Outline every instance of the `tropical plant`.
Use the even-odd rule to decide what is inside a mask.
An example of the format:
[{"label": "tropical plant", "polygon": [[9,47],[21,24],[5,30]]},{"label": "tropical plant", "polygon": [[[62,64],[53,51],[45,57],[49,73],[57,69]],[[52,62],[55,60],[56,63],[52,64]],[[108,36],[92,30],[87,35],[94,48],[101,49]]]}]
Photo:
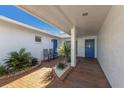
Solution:
[{"label": "tropical plant", "polygon": [[66,62],[70,61],[70,49],[66,42],[64,42],[62,46],[58,49],[59,55],[60,56],[64,56],[66,61],[68,61]]},{"label": "tropical plant", "polygon": [[57,68],[62,69],[66,68],[65,67],[65,64],[61,62],[58,62],[57,67]]},{"label": "tropical plant", "polygon": [[5,75],[9,72],[7,71],[5,66],[0,66],[0,76],[1,76]]},{"label": "tropical plant", "polygon": [[18,70],[23,69],[31,64],[31,60],[32,56],[31,58],[31,53],[27,52],[25,52],[25,48],[21,48],[18,52],[12,52],[8,55],[10,55],[6,60],[5,58],[6,62],[5,63],[7,67],[7,70]]}]

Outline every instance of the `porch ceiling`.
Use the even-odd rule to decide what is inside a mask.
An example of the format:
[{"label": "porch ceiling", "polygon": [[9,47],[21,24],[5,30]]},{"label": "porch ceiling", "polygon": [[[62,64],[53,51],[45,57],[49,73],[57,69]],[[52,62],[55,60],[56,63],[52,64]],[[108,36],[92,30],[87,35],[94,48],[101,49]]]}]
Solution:
[{"label": "porch ceiling", "polygon": [[[21,8],[42,19],[56,26],[65,32],[69,33],[70,35],[70,30],[73,25],[75,25],[76,26],[77,36],[88,35],[96,35],[100,28],[108,12],[111,7],[112,6],[102,5],[56,5],[58,6],[50,5],[20,5],[22,6],[18,6]],[[88,12],[88,15],[86,16],[82,16],[82,13],[85,13]]]}]

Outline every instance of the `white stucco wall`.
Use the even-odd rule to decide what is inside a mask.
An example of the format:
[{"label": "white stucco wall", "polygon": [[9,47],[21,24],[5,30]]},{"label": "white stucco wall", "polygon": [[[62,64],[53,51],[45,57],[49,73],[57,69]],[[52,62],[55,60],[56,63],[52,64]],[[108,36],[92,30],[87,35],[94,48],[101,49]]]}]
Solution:
[{"label": "white stucco wall", "polygon": [[78,54],[77,52],[78,55],[77,56],[81,57],[85,57],[85,40],[88,39],[94,39],[95,41],[95,59],[97,56],[97,36],[85,36],[81,38],[77,38],[77,44]]},{"label": "white stucco wall", "polygon": [[98,35],[98,59],[102,68],[108,79],[112,87],[124,87],[124,6],[113,6],[110,11],[100,31]]},{"label": "white stucco wall", "polygon": [[[51,43],[51,39],[55,39],[56,37],[45,34],[42,33],[34,30],[23,27],[15,24],[0,20],[0,64],[4,63],[3,59],[4,59],[9,55],[7,54],[13,51],[17,51],[21,48],[26,48],[26,51],[31,52],[32,56],[33,56],[39,59],[40,60],[44,59],[43,58],[43,49],[46,49],[53,48],[52,41]],[[35,40],[35,36],[37,36],[35,35],[43,37],[42,38],[42,42],[40,43],[36,43]],[[58,44],[60,44],[59,41]]]}]

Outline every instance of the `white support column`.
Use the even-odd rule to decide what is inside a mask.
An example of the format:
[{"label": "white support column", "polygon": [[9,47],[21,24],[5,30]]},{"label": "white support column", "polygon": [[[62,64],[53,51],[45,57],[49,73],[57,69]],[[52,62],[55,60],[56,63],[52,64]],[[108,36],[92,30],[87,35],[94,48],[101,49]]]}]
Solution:
[{"label": "white support column", "polygon": [[71,66],[74,67],[76,66],[76,29],[74,25],[71,30]]}]

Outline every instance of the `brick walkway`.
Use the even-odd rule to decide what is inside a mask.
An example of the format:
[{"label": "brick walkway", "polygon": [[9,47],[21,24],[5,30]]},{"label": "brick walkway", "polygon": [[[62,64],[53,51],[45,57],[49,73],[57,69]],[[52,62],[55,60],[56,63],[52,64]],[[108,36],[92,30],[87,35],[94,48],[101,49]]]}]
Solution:
[{"label": "brick walkway", "polygon": [[101,88],[106,88],[110,87],[110,86],[104,74],[96,60],[94,59],[78,58],[77,62],[77,66],[76,67],[68,76],[64,81],[60,81],[55,75],[53,79],[53,74],[51,75],[52,70],[52,66],[53,68],[57,62],[57,60],[54,60],[50,62],[44,62],[42,63],[41,67],[38,68],[34,70],[23,74],[15,77],[7,78],[9,79],[0,80],[0,86],[2,87],[17,88],[34,88],[39,87],[56,88],[63,88],[61,87],[70,88]]},{"label": "brick walkway", "polygon": [[82,58],[78,58],[77,61],[77,65],[75,69],[71,72],[63,82],[61,81],[57,78],[56,78],[46,87],[53,88],[58,88],[56,87],[61,88],[109,88],[111,87],[106,78],[101,68],[96,59],[90,59]]}]

